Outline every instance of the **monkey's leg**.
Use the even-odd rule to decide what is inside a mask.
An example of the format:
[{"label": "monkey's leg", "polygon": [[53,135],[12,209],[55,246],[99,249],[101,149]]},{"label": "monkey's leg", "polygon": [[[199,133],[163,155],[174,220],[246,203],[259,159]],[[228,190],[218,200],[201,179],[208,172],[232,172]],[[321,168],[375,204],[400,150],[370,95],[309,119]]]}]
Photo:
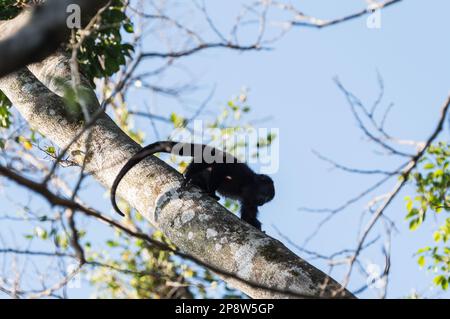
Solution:
[{"label": "monkey's leg", "polygon": [[183,175],[184,175],[184,180],[181,186],[182,187],[184,188],[195,176],[197,176],[205,170],[208,169],[208,164],[207,164],[203,162],[199,163],[194,163],[194,159],[188,166],[185,171]]},{"label": "monkey's leg", "polygon": [[186,188],[189,183],[193,184],[201,189],[203,193],[207,194],[217,200],[221,199],[218,196],[217,197],[213,191],[212,195],[209,189],[209,182],[211,175],[212,168],[210,164],[200,163],[194,163],[192,162],[187,168],[184,174],[184,180],[181,186],[182,188]]},{"label": "monkey's leg", "polygon": [[207,190],[210,196],[217,200],[221,199],[216,195],[216,192],[224,181],[226,177],[226,173],[225,166],[223,165],[217,164],[215,165],[210,167],[211,173],[210,172],[210,177],[207,184]]}]

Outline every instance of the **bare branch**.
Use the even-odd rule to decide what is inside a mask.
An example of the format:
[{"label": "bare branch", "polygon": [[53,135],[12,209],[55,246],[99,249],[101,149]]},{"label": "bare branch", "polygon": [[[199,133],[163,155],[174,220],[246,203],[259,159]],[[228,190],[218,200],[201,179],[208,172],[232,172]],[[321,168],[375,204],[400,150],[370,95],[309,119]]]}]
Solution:
[{"label": "bare branch", "polygon": [[354,254],[351,260],[348,271],[345,278],[344,287],[348,284],[354,263],[360,252],[368,235],[376,223],[378,221],[390,204],[400,192],[407,182],[410,174],[416,167],[419,161],[438,136],[443,130],[445,120],[447,117],[450,104],[450,94],[441,108],[441,113],[436,127],[426,142],[422,149],[418,151],[416,155],[406,164],[405,168],[401,173],[401,179],[393,189],[389,192],[387,197],[378,209],[374,213],[371,219],[367,225],[360,239]]}]

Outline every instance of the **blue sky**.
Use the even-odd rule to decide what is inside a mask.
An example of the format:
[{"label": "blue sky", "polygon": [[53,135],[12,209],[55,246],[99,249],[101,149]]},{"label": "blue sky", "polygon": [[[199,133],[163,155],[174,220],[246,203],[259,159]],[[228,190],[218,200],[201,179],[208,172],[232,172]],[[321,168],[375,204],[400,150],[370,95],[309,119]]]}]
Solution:
[{"label": "blue sky", "polygon": [[[249,103],[252,108],[251,116],[256,119],[272,116],[263,126],[280,129],[280,171],[273,175],[277,192],[276,198],[261,209],[261,219],[267,234],[279,238],[274,226],[296,243],[301,245],[320,220],[321,216],[300,212],[298,208],[305,206],[317,208],[338,206],[370,185],[375,179],[365,176],[350,175],[336,170],[330,171],[330,165],[318,160],[312,153],[313,149],[344,164],[359,168],[393,169],[399,162],[395,159],[377,154],[376,147],[364,140],[351,114],[344,97],[333,82],[335,76],[364,101],[372,102],[378,94],[377,71],[382,75],[386,86],[385,104],[395,103],[386,127],[392,134],[401,138],[423,140],[427,138],[436,123],[440,107],[450,90],[450,44],[448,40],[450,2],[443,0],[426,1],[406,0],[382,12],[381,29],[367,29],[366,17],[322,30],[296,28],[292,30],[269,51],[241,53],[221,50],[211,50],[183,60],[182,64],[206,87],[216,86],[215,94],[208,107],[210,111],[220,110],[220,106],[244,86],[250,88]],[[405,213],[404,196],[412,193],[412,189],[406,188],[386,213],[397,222],[398,232],[392,238],[392,263],[388,297],[404,297],[414,289],[428,296],[435,296],[438,290],[430,290],[432,275],[418,268],[413,254],[419,248],[432,243],[431,231],[434,226],[432,219],[416,232],[410,232],[404,219]],[[369,198],[365,198],[336,217],[305,247],[325,254],[356,246],[358,227],[361,213]],[[308,14],[323,18],[333,18],[362,8],[364,1],[304,0],[292,1]],[[209,12],[222,28],[227,28],[238,11],[238,4],[231,5],[225,1],[208,1]],[[90,181],[90,192],[85,194],[89,203],[102,211],[113,213],[107,199],[98,201],[105,191]],[[363,253],[363,263],[384,264],[379,244]],[[85,285],[83,289],[70,289],[70,295],[75,297],[86,296],[90,290]],[[351,280],[350,289],[357,289],[366,281],[357,275]],[[177,106],[168,104],[155,110],[162,114],[169,113]],[[360,296],[370,298],[377,296],[370,288]],[[111,233],[108,229],[95,233],[98,239]],[[325,272],[328,266],[318,261],[311,262]],[[395,181],[390,182],[374,196],[390,189]],[[344,272],[338,271],[332,274],[337,280],[341,280]],[[133,103],[141,103],[142,98],[130,97]],[[374,238],[383,228],[377,228],[370,238]],[[153,138],[150,129],[146,142],[151,142]],[[176,82],[178,78],[174,75],[167,80]],[[0,228],[2,232],[10,228],[4,224]],[[204,96],[203,92],[196,97],[200,100]],[[302,257],[308,257],[292,248]],[[438,296],[450,297],[449,293]]]},{"label": "blue sky", "polygon": [[[386,88],[385,103],[395,102],[395,106],[386,125],[393,135],[407,139],[425,140],[433,129],[441,106],[450,90],[449,67],[450,44],[446,39],[450,24],[447,14],[450,5],[449,1],[425,1],[409,0],[389,8],[381,14],[381,29],[368,29],[364,18],[322,30],[294,29],[285,38],[273,45],[274,51],[245,53],[209,51],[187,60],[183,63],[200,74],[202,83],[217,83],[215,99],[219,103],[237,92],[243,86],[251,88],[250,102],[256,119],[272,114],[275,119],[262,125],[280,129],[280,171],[274,175],[277,192],[275,200],[261,209],[261,218],[267,232],[277,238],[273,224],[296,243],[301,244],[314,228],[321,216],[298,212],[299,207],[335,207],[369,186],[373,179],[329,170],[329,165],[318,160],[310,151],[314,149],[344,164],[360,168],[394,168],[398,162],[394,159],[376,154],[376,148],[365,141],[354,120],[344,98],[332,80],[337,75],[347,87],[365,101],[372,102],[378,94],[377,71],[382,75]],[[405,218],[404,196],[411,193],[412,189],[406,189],[386,213],[398,223],[399,232],[392,239],[392,265],[388,297],[404,297],[414,289],[431,297],[436,292],[429,289],[432,276],[417,266],[413,254],[418,248],[431,243],[432,221],[416,232],[409,232]],[[331,253],[337,250],[355,247],[360,214],[368,198],[348,209],[329,224],[307,247],[325,253]],[[333,18],[361,8],[363,1],[317,1],[294,1],[305,13],[324,18]],[[379,245],[364,252],[363,262],[384,264]],[[224,17],[233,9],[223,2],[210,2],[210,12]],[[364,283],[356,275],[350,287],[356,289]],[[375,297],[374,291],[367,290],[362,296]],[[326,267],[315,260],[314,264],[326,271]],[[336,272],[335,278],[342,279],[342,272]],[[384,190],[392,188],[394,180]],[[372,239],[381,229],[373,233]]]}]

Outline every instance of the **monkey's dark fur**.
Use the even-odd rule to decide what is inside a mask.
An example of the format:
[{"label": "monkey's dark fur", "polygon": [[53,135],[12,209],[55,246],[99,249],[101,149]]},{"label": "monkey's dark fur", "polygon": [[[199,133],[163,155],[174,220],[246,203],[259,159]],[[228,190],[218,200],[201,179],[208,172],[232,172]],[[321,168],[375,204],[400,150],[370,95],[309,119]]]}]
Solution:
[{"label": "monkey's dark fur", "polygon": [[200,188],[214,198],[219,199],[216,195],[216,191],[227,198],[239,200],[241,204],[241,218],[245,221],[257,228],[261,230],[261,223],[257,220],[258,207],[272,200],[275,194],[274,185],[272,180],[269,176],[255,173],[251,169],[247,164],[240,162],[230,154],[209,146],[201,144],[183,143],[167,141],[162,141],[151,144],[145,147],[133,156],[124,166],[116,177],[111,189],[111,201],[114,208],[120,215],[125,216],[118,207],[116,201],[116,190],[120,182],[127,172],[145,158],[156,153],[172,153],[175,155],[194,157],[184,173],[185,180],[183,186],[190,182]]}]

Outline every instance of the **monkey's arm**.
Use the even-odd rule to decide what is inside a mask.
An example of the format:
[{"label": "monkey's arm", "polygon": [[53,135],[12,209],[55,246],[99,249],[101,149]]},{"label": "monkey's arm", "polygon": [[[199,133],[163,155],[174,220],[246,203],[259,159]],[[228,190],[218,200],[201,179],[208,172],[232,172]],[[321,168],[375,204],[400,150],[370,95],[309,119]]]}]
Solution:
[{"label": "monkey's arm", "polygon": [[257,206],[252,204],[242,203],[241,210],[241,219],[245,221],[253,226],[259,230],[261,230],[261,224],[258,220],[257,217],[258,211]]}]

